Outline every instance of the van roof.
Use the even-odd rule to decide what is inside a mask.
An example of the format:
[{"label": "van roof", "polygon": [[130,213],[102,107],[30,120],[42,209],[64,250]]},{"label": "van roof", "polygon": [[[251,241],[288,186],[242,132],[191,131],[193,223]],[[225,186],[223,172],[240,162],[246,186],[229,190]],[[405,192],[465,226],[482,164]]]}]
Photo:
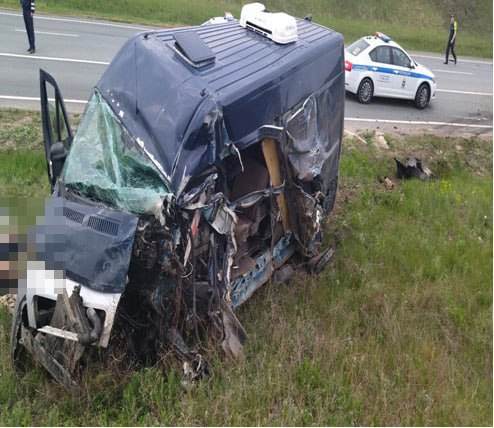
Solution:
[{"label": "van roof", "polygon": [[[242,27],[236,22],[141,33],[127,41],[110,64],[96,86],[116,114],[131,133],[166,174],[173,188],[178,189],[184,180],[213,164],[231,142],[240,150],[256,140],[256,132],[264,125],[277,125],[283,114],[317,91],[343,72],[343,38],[339,33],[309,21],[297,19],[298,41],[288,44],[278,44],[263,36]],[[189,36],[193,41],[187,46]]]}]

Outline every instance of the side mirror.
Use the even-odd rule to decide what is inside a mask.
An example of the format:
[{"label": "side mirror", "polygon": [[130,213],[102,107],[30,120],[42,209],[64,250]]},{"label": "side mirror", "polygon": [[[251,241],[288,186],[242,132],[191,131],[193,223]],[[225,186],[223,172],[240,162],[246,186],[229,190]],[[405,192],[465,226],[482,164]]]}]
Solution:
[{"label": "side mirror", "polygon": [[55,142],[50,148],[50,159],[49,163],[50,167],[50,176],[52,185],[54,185],[62,170],[67,154],[67,150],[62,142]]}]

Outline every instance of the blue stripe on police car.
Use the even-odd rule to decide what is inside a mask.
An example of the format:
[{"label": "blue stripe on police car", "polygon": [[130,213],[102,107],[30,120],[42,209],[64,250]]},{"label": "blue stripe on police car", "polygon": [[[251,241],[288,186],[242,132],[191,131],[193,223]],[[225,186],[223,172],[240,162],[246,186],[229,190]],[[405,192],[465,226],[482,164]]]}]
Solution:
[{"label": "blue stripe on police car", "polygon": [[355,70],[365,70],[375,72],[388,74],[401,75],[409,77],[428,80],[433,81],[434,79],[430,76],[424,74],[406,71],[391,68],[383,67],[370,66],[361,64],[353,64],[352,69]]}]

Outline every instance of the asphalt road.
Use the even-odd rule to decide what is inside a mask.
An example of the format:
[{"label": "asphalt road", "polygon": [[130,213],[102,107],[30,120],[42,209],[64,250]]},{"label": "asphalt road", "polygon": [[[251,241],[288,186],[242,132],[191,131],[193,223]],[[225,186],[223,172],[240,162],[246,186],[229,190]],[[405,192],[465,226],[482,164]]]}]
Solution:
[{"label": "asphalt road", "polygon": [[[0,9],[0,107],[11,107],[39,109],[39,69],[43,68],[55,77],[63,94],[68,110],[72,112],[81,112],[95,84],[117,51],[130,36],[151,27],[35,14],[36,52],[33,56],[26,52],[28,45],[21,12]],[[493,100],[493,61],[462,57],[457,45],[458,64],[444,65],[442,55],[412,52],[414,59],[432,69],[436,76],[438,89],[436,98],[424,111],[417,110],[411,102],[387,99],[374,99],[370,105],[360,105],[352,94],[347,94],[345,109],[345,128],[353,130],[364,129],[392,129],[402,133],[414,130],[429,130],[442,132],[492,136]]]}]

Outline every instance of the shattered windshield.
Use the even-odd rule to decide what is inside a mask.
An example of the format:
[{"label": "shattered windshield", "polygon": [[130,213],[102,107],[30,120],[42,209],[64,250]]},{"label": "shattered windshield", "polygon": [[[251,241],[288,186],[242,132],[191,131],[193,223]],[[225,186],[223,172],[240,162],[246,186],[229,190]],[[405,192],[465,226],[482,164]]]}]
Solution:
[{"label": "shattered windshield", "polygon": [[163,200],[170,191],[159,172],[113,112],[99,92],[95,90],[94,94],[88,105],[85,113],[76,133],[62,173],[62,181],[67,188],[77,194],[110,207],[134,214],[153,213],[159,214]]}]

